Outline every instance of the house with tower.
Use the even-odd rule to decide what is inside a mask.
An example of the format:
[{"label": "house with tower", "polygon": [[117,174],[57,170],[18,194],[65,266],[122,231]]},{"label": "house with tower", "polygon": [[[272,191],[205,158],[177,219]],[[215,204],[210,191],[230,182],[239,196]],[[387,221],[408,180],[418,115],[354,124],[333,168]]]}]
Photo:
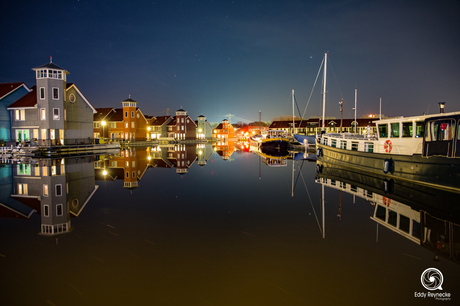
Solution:
[{"label": "house with tower", "polygon": [[219,140],[219,141],[223,141],[234,138],[235,136],[234,129],[227,119],[224,119],[217,127],[213,129],[213,138]]},{"label": "house with tower", "polygon": [[51,62],[32,69],[36,76],[36,85],[30,89],[26,88],[27,92],[9,105],[7,109],[10,117],[10,138],[15,142],[28,141],[35,145],[42,146],[77,144],[85,144],[92,143],[93,131],[93,115],[96,111],[74,83],[67,83],[67,76],[70,72]]},{"label": "house with tower", "polygon": [[199,139],[205,139],[203,140],[212,139],[213,132],[212,131],[212,126],[203,114],[197,117],[196,126],[197,124],[196,133],[196,138]]}]

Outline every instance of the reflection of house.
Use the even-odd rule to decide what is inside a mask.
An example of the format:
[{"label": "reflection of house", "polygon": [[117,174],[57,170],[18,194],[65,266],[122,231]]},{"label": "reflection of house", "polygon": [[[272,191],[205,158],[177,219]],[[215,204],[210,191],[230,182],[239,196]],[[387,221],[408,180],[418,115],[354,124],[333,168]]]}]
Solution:
[{"label": "reflection of house", "polygon": [[214,152],[211,147],[203,143],[196,145],[196,155],[198,160],[198,164],[199,166],[203,166],[207,164],[207,162],[213,154]]},{"label": "reflection of house", "polygon": [[94,129],[94,137],[96,138],[103,137],[101,138],[122,139],[131,141],[136,140],[145,140],[150,136],[147,128],[150,120],[154,120],[154,118],[150,119],[150,117],[144,115],[141,110],[137,106],[137,101],[129,98],[121,102],[123,108],[100,108],[96,109],[97,113],[94,116],[94,121],[93,125]]},{"label": "reflection of house", "polygon": [[236,131],[235,134],[239,137],[250,137],[257,134],[266,134],[269,128],[265,126],[244,126]]},{"label": "reflection of house", "polygon": [[196,122],[197,126],[196,131],[196,138],[199,139],[212,139],[212,134],[213,136],[212,129],[212,125],[207,121],[205,116],[201,115],[197,117],[199,118]]},{"label": "reflection of house", "polygon": [[11,116],[9,111],[7,111],[7,107],[20,98],[31,91],[25,84],[21,82],[15,83],[6,83],[0,84],[0,141],[7,141],[11,139]]},{"label": "reflection of house", "polygon": [[90,143],[93,135],[93,114],[95,110],[74,84],[66,82],[67,71],[51,62],[50,63],[34,68],[36,75],[36,86],[32,87],[32,90],[9,105],[7,109],[11,111],[11,138],[16,141],[26,141],[34,139],[38,139],[38,145],[72,144],[79,143]]},{"label": "reflection of house", "polygon": [[[376,129],[375,125],[372,121],[376,119],[370,118],[353,120],[355,119],[343,119],[342,124],[342,128],[340,128],[341,123],[341,119],[329,119],[325,120],[325,133],[332,133],[344,132],[354,133],[354,126],[356,125],[358,134],[367,134],[369,128],[371,134],[376,134]],[[322,129],[322,119],[318,118],[313,118],[315,119],[301,120],[294,121],[295,127],[294,133],[297,134],[312,135],[321,133]],[[283,130],[287,132],[292,132],[293,122],[291,121],[273,121],[269,128],[271,130]]]},{"label": "reflection of house", "polygon": [[213,129],[213,138],[220,140],[221,138],[224,142],[225,139],[233,138],[235,137],[234,133],[234,129],[227,119],[224,119],[217,127]]},{"label": "reflection of house", "polygon": [[112,158],[96,161],[94,164],[97,179],[106,180],[110,180],[123,179],[123,187],[131,190],[138,187],[138,183],[142,178],[145,172],[150,165],[149,152],[150,148],[129,148],[120,151],[120,155]]},{"label": "reflection of house", "polygon": [[[32,164],[24,163],[15,164],[12,168],[13,183],[10,198],[15,201],[24,205],[37,212],[41,215],[41,229],[40,233],[46,235],[52,235],[59,234],[71,231],[71,226],[70,217],[79,215],[97,189],[93,167],[93,157],[86,157],[84,158],[60,159],[41,159]],[[16,204],[13,208],[20,206]]]},{"label": "reflection of house", "polygon": [[215,142],[214,150],[217,154],[221,156],[223,160],[229,160],[231,156],[235,150],[234,142],[232,141],[220,141],[216,143]]}]

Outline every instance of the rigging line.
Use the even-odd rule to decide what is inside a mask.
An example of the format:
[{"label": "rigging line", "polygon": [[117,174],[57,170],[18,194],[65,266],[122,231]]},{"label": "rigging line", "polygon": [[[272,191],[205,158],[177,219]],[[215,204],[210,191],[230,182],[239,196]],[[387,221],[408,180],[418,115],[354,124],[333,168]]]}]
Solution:
[{"label": "rigging line", "polygon": [[303,114],[302,117],[304,117],[308,106],[312,95],[318,78],[322,67],[324,63],[324,57],[322,61],[316,77],[314,84],[312,89],[306,106]]},{"label": "rigging line", "polygon": [[308,197],[310,201],[314,214],[318,225],[321,233],[322,233],[322,230],[317,216],[316,213],[315,209],[314,209],[312,201],[307,187],[303,176],[300,171],[300,173],[303,181],[303,182],[307,192]]},{"label": "rigging line", "polygon": [[300,176],[300,172],[302,169],[304,162],[304,160],[302,160],[302,164],[299,170],[299,173],[296,180],[294,184],[294,189],[295,191],[295,187],[297,183]]},{"label": "rigging line", "polygon": [[339,85],[338,80],[336,76],[335,72],[332,66],[331,62],[329,62],[329,64],[331,68],[333,73],[338,87],[341,94],[341,98],[343,99],[343,94]]}]

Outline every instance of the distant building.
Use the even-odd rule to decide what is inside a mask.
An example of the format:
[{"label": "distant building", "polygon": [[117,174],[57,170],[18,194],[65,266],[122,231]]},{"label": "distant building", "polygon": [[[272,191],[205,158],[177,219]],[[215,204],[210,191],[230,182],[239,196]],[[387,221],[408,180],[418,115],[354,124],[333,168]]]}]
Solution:
[{"label": "distant building", "polygon": [[207,121],[205,116],[201,115],[197,117],[199,118],[196,122],[197,126],[196,131],[196,138],[199,139],[212,139],[213,131],[212,125]]},{"label": "distant building", "polygon": [[94,121],[93,125],[95,138],[99,138],[122,139],[127,141],[144,140],[149,139],[150,135],[148,128],[150,121],[155,119],[153,117],[145,116],[137,106],[138,102],[130,98],[122,101],[122,108],[100,108],[96,109],[97,113],[94,116]]},{"label": "distant building", "polygon": [[17,142],[33,140],[34,144],[42,145],[46,146],[50,145],[91,143],[93,135],[93,115],[96,111],[75,85],[71,83],[66,83],[66,79],[68,72],[64,69],[51,62],[50,63],[34,68],[36,75],[36,85],[27,93],[8,106],[7,110],[10,110],[11,126],[11,138]]},{"label": "distant building", "polygon": [[227,119],[224,119],[217,127],[213,129],[213,138],[216,139],[224,141],[230,138],[230,139],[235,137],[234,129]]}]

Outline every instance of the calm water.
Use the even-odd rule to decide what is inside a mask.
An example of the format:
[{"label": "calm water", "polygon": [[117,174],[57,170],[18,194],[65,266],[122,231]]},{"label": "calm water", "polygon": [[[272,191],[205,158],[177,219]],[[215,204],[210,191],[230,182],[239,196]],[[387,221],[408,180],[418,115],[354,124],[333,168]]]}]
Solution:
[{"label": "calm water", "polygon": [[[378,223],[378,218],[373,218],[376,207],[391,208],[390,223],[395,213],[405,212],[420,219],[417,203],[418,199],[427,200],[421,207],[451,222],[459,223],[455,199],[448,195],[430,197],[408,187],[396,184],[391,187],[395,195],[390,205],[377,191],[382,182],[374,184],[366,178],[341,171],[324,171],[316,175],[316,163],[304,160],[269,160],[254,153],[234,150],[233,145],[214,148],[204,146],[128,150],[117,156],[102,156],[95,161],[93,157],[33,161],[32,165],[5,165],[1,169],[1,204],[0,235],[1,305],[389,305],[460,304],[460,266],[456,261],[442,256],[436,261],[434,252],[413,241],[412,232],[405,235]],[[444,278],[441,290],[429,291],[422,286],[420,278],[426,268],[439,268]],[[447,221],[447,227],[453,228],[448,237],[439,234],[444,254],[451,246],[454,254],[457,250],[449,240],[459,234],[458,227]],[[416,292],[447,292],[451,294],[451,301],[415,297]],[[413,207],[403,205],[404,194],[408,197]],[[401,216],[400,228],[405,229],[408,221]],[[414,225],[409,228],[416,234],[418,226]],[[438,210],[440,204],[453,202]]]}]

